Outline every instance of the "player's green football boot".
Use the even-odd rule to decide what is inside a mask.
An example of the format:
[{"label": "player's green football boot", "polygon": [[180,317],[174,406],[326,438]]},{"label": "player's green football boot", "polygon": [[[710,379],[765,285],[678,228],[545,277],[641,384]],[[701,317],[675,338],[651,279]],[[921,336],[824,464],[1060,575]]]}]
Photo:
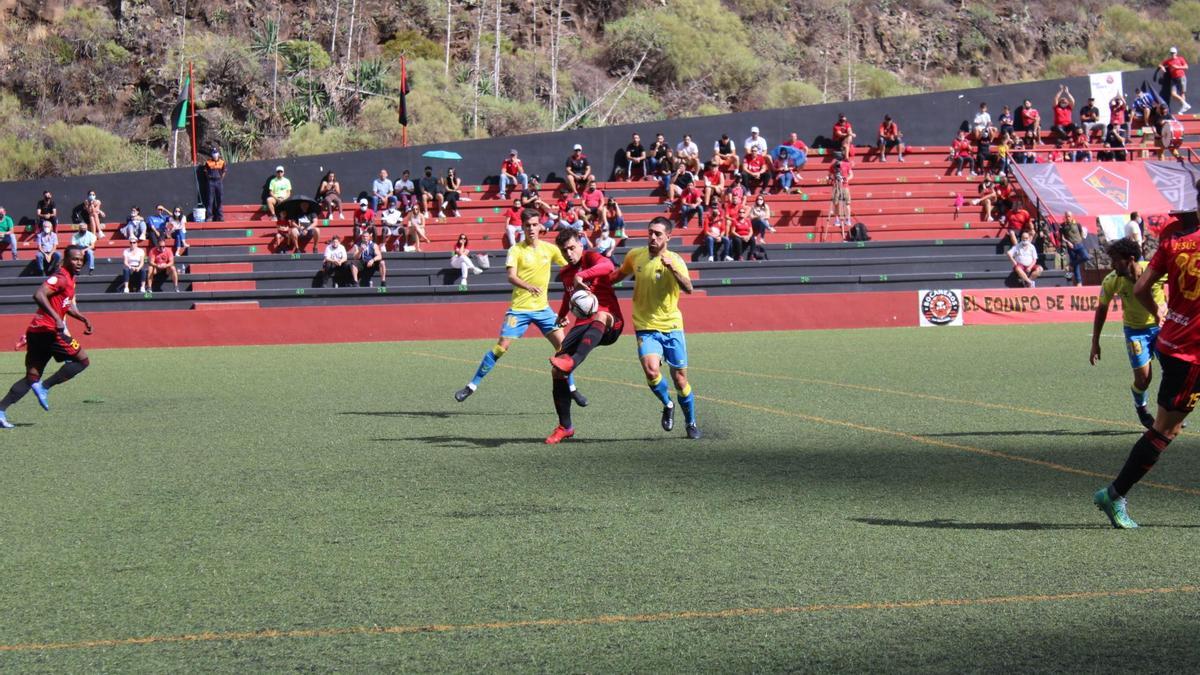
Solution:
[{"label": "player's green football boot", "polygon": [[1097,508],[1104,512],[1115,529],[1133,529],[1138,527],[1137,523],[1131,519],[1127,512],[1127,501],[1123,496],[1113,500],[1108,493],[1108,487],[1103,487],[1094,494],[1093,501]]}]

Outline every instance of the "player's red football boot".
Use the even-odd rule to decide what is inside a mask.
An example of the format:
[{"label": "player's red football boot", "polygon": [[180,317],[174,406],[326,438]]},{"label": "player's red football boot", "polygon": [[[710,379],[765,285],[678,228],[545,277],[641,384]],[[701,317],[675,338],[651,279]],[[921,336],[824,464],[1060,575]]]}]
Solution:
[{"label": "player's red football boot", "polygon": [[561,426],[556,426],[555,430],[552,433],[545,441],[546,444],[557,444],[564,440],[573,437],[575,433],[574,428],[566,429]]},{"label": "player's red football boot", "polygon": [[559,354],[552,357],[549,360],[552,366],[565,373],[569,374],[576,365],[570,355],[566,354]]}]

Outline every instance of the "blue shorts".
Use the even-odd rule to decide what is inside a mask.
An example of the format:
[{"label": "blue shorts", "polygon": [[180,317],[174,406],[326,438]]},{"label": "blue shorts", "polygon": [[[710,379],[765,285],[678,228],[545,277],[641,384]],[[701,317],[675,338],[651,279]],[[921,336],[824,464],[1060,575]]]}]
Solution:
[{"label": "blue shorts", "polygon": [[1160,329],[1157,325],[1139,329],[1124,327],[1124,332],[1129,359],[1132,368],[1136,369],[1149,364],[1156,354],[1156,339]]},{"label": "blue shorts", "polygon": [[679,370],[687,368],[688,362],[686,342],[684,333],[681,329],[668,332],[654,331],[636,331],[639,358],[651,355],[657,355],[672,368]]},{"label": "blue shorts", "polygon": [[510,310],[505,314],[499,337],[513,339],[522,337],[530,323],[534,323],[541,332],[543,336],[557,329],[557,313],[548,308],[534,311]]}]

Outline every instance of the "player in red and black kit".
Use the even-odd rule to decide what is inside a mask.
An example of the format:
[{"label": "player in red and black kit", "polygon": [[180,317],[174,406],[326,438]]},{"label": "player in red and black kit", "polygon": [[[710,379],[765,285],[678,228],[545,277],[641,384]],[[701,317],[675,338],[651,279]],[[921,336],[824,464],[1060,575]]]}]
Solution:
[{"label": "player in red and black kit", "polygon": [[[85,256],[82,248],[71,246],[66,249],[63,267],[55,274],[46,279],[33,296],[38,310],[26,333],[26,375],[12,386],[9,392],[0,401],[0,428],[12,428],[6,417],[6,409],[32,390],[43,408],[49,411],[48,390],[76,376],[89,365],[88,357],[78,342],[70,334],[66,320],[68,315],[82,322],[85,327],[84,335],[93,333],[92,323],[75,308],[76,277],[84,264]],[[47,380],[41,380],[45,368],[51,358],[65,364]]]},{"label": "player in red and black kit", "polygon": [[[1158,317],[1161,326],[1156,345],[1162,368],[1162,376],[1157,400],[1158,408],[1154,423],[1134,445],[1125,464],[1113,482],[1095,493],[1094,502],[1109,518],[1114,527],[1121,529],[1136,528],[1137,524],[1127,515],[1125,494],[1154,466],[1160,455],[1180,432],[1186,418],[1200,399],[1200,221],[1195,211],[1173,217],[1164,229],[1160,246],[1134,286],[1134,295],[1147,310]],[[1167,307],[1162,307],[1154,300],[1152,288],[1165,274],[1169,289]]]},{"label": "player in red and black kit", "polygon": [[571,413],[572,399],[566,375],[576,370],[594,347],[610,345],[616,342],[623,330],[624,320],[610,277],[615,268],[611,259],[593,250],[584,250],[578,234],[568,228],[558,233],[555,242],[569,263],[560,270],[558,277],[563,285],[564,295],[557,317],[561,326],[570,308],[570,298],[577,290],[590,290],[598,300],[597,310],[589,317],[579,318],[564,339],[560,350],[550,360],[553,370],[553,400],[559,420],[558,426],[546,440],[546,444],[556,444],[574,435]]}]

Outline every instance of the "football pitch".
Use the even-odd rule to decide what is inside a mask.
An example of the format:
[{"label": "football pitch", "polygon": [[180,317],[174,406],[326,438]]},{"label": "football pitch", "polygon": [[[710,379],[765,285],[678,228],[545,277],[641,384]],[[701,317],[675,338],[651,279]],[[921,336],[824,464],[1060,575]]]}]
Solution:
[{"label": "football pitch", "polygon": [[[1130,374],[1117,322],[1109,321],[1101,366],[1087,365],[1090,325],[1071,325],[690,335],[691,372],[703,440],[659,429],[659,407],[644,384],[631,335],[595,352],[577,373],[591,406],[574,412],[579,436],[556,447],[540,442],[555,426],[544,340],[517,342],[473,397],[458,405],[451,396],[473,372],[489,340],[275,347],[92,351],[92,369],[52,393],[50,415],[28,397],[8,411],[18,428],[0,435],[0,595],[0,671],[642,671],[1187,671],[1200,665],[1200,441],[1186,431],[1130,496],[1130,512],[1143,528],[1116,532],[1091,504],[1091,494],[1114,476],[1140,432],[1129,399]],[[0,354],[3,387],[21,373],[21,354]]]}]

